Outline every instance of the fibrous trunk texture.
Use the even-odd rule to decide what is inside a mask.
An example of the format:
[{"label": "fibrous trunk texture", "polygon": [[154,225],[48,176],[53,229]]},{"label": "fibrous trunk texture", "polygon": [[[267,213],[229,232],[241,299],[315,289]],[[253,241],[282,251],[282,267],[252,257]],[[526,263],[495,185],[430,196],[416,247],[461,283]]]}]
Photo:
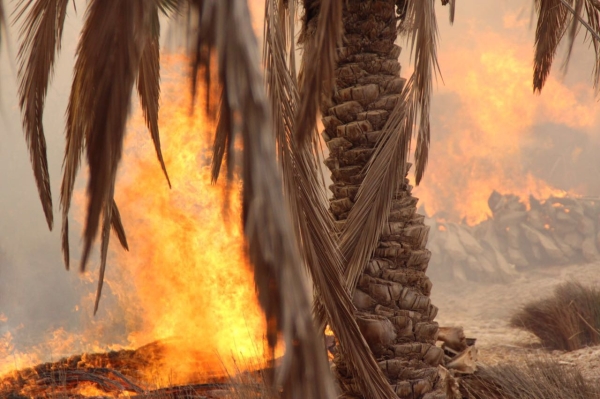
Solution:
[{"label": "fibrous trunk texture", "polygon": [[[438,366],[443,360],[443,351],[434,345],[439,327],[433,320],[437,312],[429,297],[432,285],[425,273],[431,253],[425,248],[428,235],[428,227],[424,225],[424,217],[416,213],[417,198],[412,197],[409,182],[406,178],[394,198],[387,225],[354,293],[353,300],[358,310],[357,317],[360,328],[381,367],[400,398],[437,398]],[[344,0],[344,36],[336,72],[336,90],[331,99],[324,99],[321,108],[325,130],[323,135],[330,151],[326,164],[331,171],[333,197],[330,202],[331,210],[340,225],[344,224],[364,176],[363,169],[369,160],[381,130],[399,98],[406,79],[400,78],[399,47],[394,44],[396,34],[395,0]],[[335,357],[336,373],[344,394],[349,397],[359,397],[357,388],[341,355]]]}]

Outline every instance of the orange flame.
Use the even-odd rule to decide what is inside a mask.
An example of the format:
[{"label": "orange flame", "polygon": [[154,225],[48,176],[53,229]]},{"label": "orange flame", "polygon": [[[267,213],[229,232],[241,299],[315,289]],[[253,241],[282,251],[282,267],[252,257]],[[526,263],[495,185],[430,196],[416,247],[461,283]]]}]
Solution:
[{"label": "orange flame", "polygon": [[[485,31],[475,34],[467,28],[462,32],[469,44],[447,41],[441,46],[440,61],[444,74],[444,86],[440,85],[435,93],[432,111],[432,140],[428,169],[420,186],[414,190],[428,214],[456,221],[464,219],[470,224],[481,222],[491,215],[487,202],[491,193],[496,190],[503,194],[516,194],[526,203],[530,194],[541,199],[551,196],[565,196],[565,192],[550,183],[534,169],[533,151],[539,151],[545,136],[534,136],[533,126],[543,129],[549,123],[574,129],[590,130],[596,122],[597,107],[591,88],[579,86],[569,87],[551,76],[542,94],[534,97],[531,88],[530,46],[517,46],[501,34]],[[559,169],[569,168],[567,161],[561,161]],[[543,169],[550,176],[556,166]]]},{"label": "orange flame", "polygon": [[[131,253],[115,250],[114,268],[124,270],[130,277],[139,306],[140,329],[130,334],[129,340],[135,346],[154,340],[174,339],[176,343],[168,346],[164,361],[171,381],[186,382],[198,373],[214,373],[240,366],[239,361],[264,359],[264,317],[257,303],[252,274],[247,262],[241,224],[241,207],[239,197],[239,184],[234,184],[229,195],[222,178],[217,185],[210,185],[210,126],[201,111],[202,103],[191,114],[188,82],[172,67],[163,75],[162,100],[160,119],[163,153],[173,187],[169,189],[159,166],[141,115],[134,116],[131,125],[135,132],[128,137],[126,148],[136,147],[136,154],[127,154],[118,188],[117,200],[128,235]],[[131,297],[115,279],[110,282],[112,290],[125,301]],[[231,208],[227,216],[222,212],[228,194]]]},{"label": "orange flame", "polygon": [[[96,272],[93,264],[81,280],[90,290],[74,310],[80,314],[82,327],[76,332],[63,328],[48,332],[43,343],[30,345],[26,354],[14,346],[16,330],[4,332],[1,325],[8,319],[0,313],[0,374],[81,352],[104,352],[111,349],[135,348],[157,340],[161,341],[160,357],[144,370],[139,370],[146,382],[155,385],[179,384],[262,366],[269,355],[264,338],[265,322],[255,294],[253,275],[245,255],[245,246],[241,224],[240,183],[236,181],[227,189],[223,178],[215,186],[210,183],[211,125],[203,114],[202,93],[196,100],[197,105],[192,111],[186,70],[187,60],[174,56],[162,56],[162,98],[159,122],[164,156],[172,186],[170,190],[161,170],[141,110],[134,114],[129,124],[123,165],[119,172],[116,199],[128,237],[130,252],[123,251],[113,235],[107,269],[106,282],[98,316],[91,318]],[[86,202],[82,190],[75,194],[74,203],[82,208]],[[95,389],[82,387],[81,395],[93,395]],[[223,207],[227,199],[228,213]]]}]

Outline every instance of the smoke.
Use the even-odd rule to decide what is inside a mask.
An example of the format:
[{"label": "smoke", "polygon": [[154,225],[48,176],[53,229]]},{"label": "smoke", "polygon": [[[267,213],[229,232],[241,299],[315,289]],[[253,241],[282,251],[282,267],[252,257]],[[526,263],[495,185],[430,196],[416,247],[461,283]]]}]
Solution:
[{"label": "smoke", "polygon": [[[493,189],[525,196],[529,194],[544,196],[562,191],[583,195],[600,195],[600,187],[593,177],[599,166],[593,155],[600,149],[598,134],[600,109],[592,87],[593,50],[577,42],[566,76],[560,72],[564,51],[559,50],[552,73],[541,95],[534,95],[532,91],[534,27],[530,27],[531,10],[520,1],[488,2],[483,6],[481,2],[466,0],[459,3],[454,26],[450,27],[443,17],[439,17],[440,33],[439,58],[442,74],[433,96],[432,111],[432,139],[429,165],[423,182],[414,192],[429,214],[439,212],[456,221],[465,217],[471,224],[486,218],[487,198]],[[438,6],[438,15],[443,16],[446,8]],[[407,60],[408,50],[402,55]]]}]

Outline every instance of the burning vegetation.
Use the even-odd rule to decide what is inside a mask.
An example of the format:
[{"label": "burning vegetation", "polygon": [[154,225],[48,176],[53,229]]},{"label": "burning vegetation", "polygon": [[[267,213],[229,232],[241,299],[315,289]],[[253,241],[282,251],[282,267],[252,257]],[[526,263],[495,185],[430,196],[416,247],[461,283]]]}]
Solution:
[{"label": "burning vegetation", "polygon": [[[160,120],[166,162],[172,186],[171,190],[155,159],[154,149],[148,139],[141,113],[134,115],[129,125],[124,164],[120,173],[116,200],[121,206],[122,220],[127,229],[130,253],[118,248],[111,250],[103,303],[98,314],[99,322],[82,317],[82,325],[72,330],[61,328],[48,334],[44,343],[24,348],[15,336],[16,331],[6,331],[0,338],[0,375],[19,367],[24,371],[7,373],[2,388],[31,398],[53,389],[83,396],[95,395],[140,394],[153,388],[200,382],[209,384],[222,383],[229,373],[266,367],[270,353],[266,350],[264,317],[257,303],[252,273],[248,266],[241,229],[239,184],[211,183],[209,157],[210,124],[201,111],[203,103],[192,110],[188,84],[182,71],[184,59],[169,56],[163,62],[162,104]],[[84,296],[80,308],[88,314],[94,305],[92,292]],[[50,355],[58,357],[79,352],[88,352],[54,363],[45,363]],[[93,268],[81,278],[88,280],[96,273]],[[76,197],[76,203],[83,204],[80,192]],[[8,321],[6,315],[0,315],[0,323]],[[102,355],[89,353],[113,350]],[[198,390],[216,388],[196,386]]]}]

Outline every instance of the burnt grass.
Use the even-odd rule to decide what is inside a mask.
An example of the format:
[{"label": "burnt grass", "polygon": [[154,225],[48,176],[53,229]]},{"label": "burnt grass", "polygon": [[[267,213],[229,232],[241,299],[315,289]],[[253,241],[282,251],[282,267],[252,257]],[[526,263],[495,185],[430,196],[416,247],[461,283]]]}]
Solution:
[{"label": "burnt grass", "polygon": [[510,323],[511,326],[529,331],[538,337],[545,348],[570,351],[600,344],[600,289],[585,286],[580,283],[571,281],[558,285],[552,295],[546,298],[529,303],[512,316]]}]

